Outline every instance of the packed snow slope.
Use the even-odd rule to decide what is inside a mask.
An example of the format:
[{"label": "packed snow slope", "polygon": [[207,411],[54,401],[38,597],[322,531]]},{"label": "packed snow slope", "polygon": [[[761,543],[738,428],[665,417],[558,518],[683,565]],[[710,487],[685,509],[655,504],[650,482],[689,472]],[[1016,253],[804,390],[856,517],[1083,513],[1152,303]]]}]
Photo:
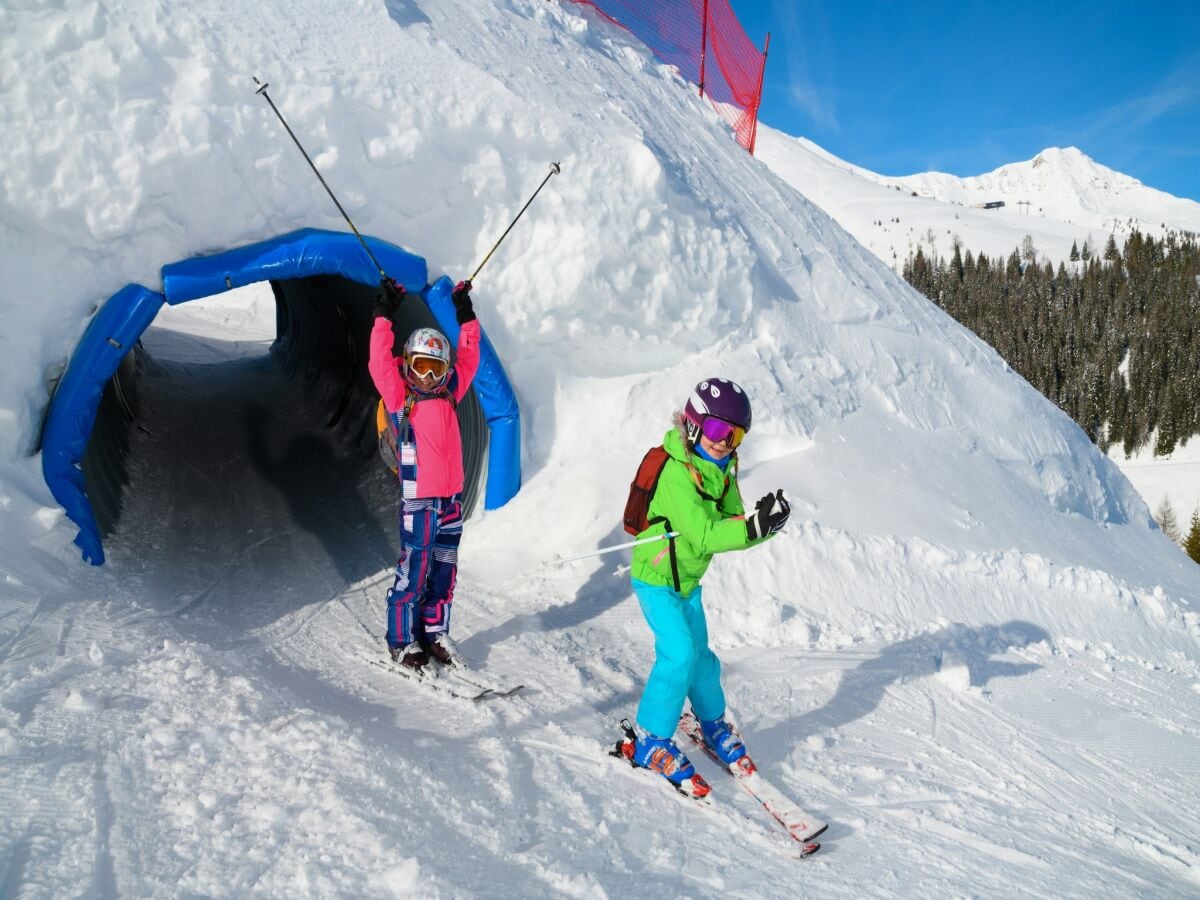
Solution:
[{"label": "packed snow slope", "polygon": [[[341,0],[106,4],[69,0],[0,8],[2,310],[0,416],[0,895],[21,897],[186,895],[515,897],[718,896],[1192,896],[1200,885],[1200,839],[1191,810],[1200,780],[1200,573],[1152,525],[1144,502],[1073,424],[810,202],[739,148],[694,90],[614,27],[577,8],[536,0]],[[262,294],[194,301],[148,331],[144,387],[152,403],[195,402],[196,420],[185,435],[156,433],[152,416],[133,433],[128,506],[102,570],[84,565],[30,455],[49,390],[96,305],[131,280],[155,289],[162,264],[308,227],[341,228],[336,211],[253,88],[261,76],[361,231],[422,254],[434,274],[467,275],[555,160],[563,167],[481,275],[475,304],[522,401],[526,485],[514,501],[467,523],[453,625],[464,659],[487,676],[527,685],[517,698],[470,706],[375,669],[394,532],[357,498],[378,472],[345,467],[268,349],[271,311]],[[831,825],[819,855],[799,862],[755,806],[701,759],[719,802],[699,809],[603,754],[621,716],[632,715],[654,651],[617,555],[556,567],[555,558],[616,542],[627,482],[697,380],[716,373],[742,383],[755,403],[740,472],[748,500],[781,486],[793,500],[793,522],[766,547],[717,559],[704,584],[712,640],[722,657],[731,706],[763,771]]]}]

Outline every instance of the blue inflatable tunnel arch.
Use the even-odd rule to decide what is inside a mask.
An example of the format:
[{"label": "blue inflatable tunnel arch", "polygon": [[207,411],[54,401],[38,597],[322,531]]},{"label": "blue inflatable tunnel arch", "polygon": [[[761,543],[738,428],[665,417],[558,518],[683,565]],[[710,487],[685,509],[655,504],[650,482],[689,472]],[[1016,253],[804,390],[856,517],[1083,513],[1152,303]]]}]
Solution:
[{"label": "blue inflatable tunnel arch", "polygon": [[[305,229],[259,243],[167,265],[162,270],[162,292],[131,283],[108,299],[93,319],[77,347],[51,401],[42,438],[43,472],[50,490],[80,531],[75,541],[87,562],[98,565],[104,562],[102,532],[93,503],[104,499],[88,495],[83,462],[102,403],[115,392],[117,405],[129,411],[116,378],[127,355],[165,303],[175,305],[263,281],[279,283],[319,276],[336,276],[372,289],[378,284],[378,274],[354,235],[313,229]],[[499,357],[485,334],[481,343],[481,361],[473,386],[487,426],[486,485],[483,492],[485,509],[499,508],[520,490],[520,417],[516,397]],[[455,343],[460,333],[450,296],[452,285],[446,276],[429,285],[425,259],[368,236],[365,240],[383,268],[412,294],[421,296],[440,329]]]}]

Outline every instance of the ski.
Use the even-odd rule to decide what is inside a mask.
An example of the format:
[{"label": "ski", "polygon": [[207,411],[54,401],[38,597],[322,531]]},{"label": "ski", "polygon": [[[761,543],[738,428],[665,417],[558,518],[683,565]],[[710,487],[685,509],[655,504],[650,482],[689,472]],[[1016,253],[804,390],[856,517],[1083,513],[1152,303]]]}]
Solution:
[{"label": "ski", "polygon": [[[654,770],[633,763],[627,744],[631,739],[626,731],[626,738],[617,742],[615,748],[609,749],[606,755],[621,761],[617,765],[640,781],[652,780],[674,788],[673,795],[679,803],[704,810],[706,814],[733,816],[742,823],[742,836],[756,835],[786,855],[798,858],[810,856],[820,848],[820,844],[814,841],[799,843],[775,827],[773,823],[769,826],[760,819],[730,805],[718,802],[708,784],[697,774],[697,778],[703,786],[704,794],[695,793],[682,786],[674,785]],[[621,763],[629,763],[628,769]],[[627,723],[623,719],[622,728]]]},{"label": "ski", "polygon": [[460,661],[454,661],[448,666],[436,662],[431,660],[431,664],[438,666],[441,674],[476,689],[481,691],[489,697],[501,698],[513,696],[524,688],[524,684],[508,687],[495,683],[489,683],[489,680],[463,665]]},{"label": "ski", "polygon": [[698,721],[692,713],[686,711],[680,719],[680,729],[683,734],[734,778],[792,838],[804,847],[803,856],[810,855],[821,847],[814,839],[826,830],[827,825],[806,812],[760,774],[748,754],[730,766],[725,766],[705,741]]},{"label": "ski", "polygon": [[490,688],[482,688],[477,685],[471,685],[461,690],[457,689],[436,676],[432,676],[394,663],[389,659],[372,657],[367,660],[371,665],[414,683],[420,684],[452,697],[478,703],[494,695]]}]

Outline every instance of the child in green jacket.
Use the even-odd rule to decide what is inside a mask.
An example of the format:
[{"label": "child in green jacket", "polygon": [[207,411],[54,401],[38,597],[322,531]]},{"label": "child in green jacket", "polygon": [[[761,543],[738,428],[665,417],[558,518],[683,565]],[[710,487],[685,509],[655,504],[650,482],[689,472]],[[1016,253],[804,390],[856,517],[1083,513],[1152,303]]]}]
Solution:
[{"label": "child in green jacket", "polygon": [[751,426],[751,405],[742,388],[727,379],[711,378],[699,383],[662,443],[669,456],[662,470],[647,511],[651,525],[638,537],[651,537],[675,531],[678,537],[637,545],[632,556],[632,586],[655,637],[656,658],[639,706],[636,731],[618,745],[618,751],[636,765],[655,769],[685,793],[699,797],[708,793],[708,786],[672,740],[687,698],[708,744],[727,766],[746,755],[744,744],[724,718],[726,709],[718,659],[709,646],[700,581],[715,553],[743,549],[761,542],[784,526],[791,510],[781,490],[765,495],[747,518],[738,487],[736,449]]}]

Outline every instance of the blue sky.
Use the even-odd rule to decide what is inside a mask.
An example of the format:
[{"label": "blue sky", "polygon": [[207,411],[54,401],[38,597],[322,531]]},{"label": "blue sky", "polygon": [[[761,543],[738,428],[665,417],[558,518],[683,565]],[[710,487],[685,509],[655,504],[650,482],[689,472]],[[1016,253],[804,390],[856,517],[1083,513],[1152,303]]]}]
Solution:
[{"label": "blue sky", "polygon": [[730,0],[749,37],[760,46],[768,30],[772,40],[759,119],[787,133],[807,137],[839,157],[883,174],[898,175],[935,170],[962,176],[980,174],[1007,163],[1030,159],[1044,148],[1075,146],[1100,163],[1175,195],[1200,201],[1200,2],[1007,2],[836,2],[832,0]]}]

